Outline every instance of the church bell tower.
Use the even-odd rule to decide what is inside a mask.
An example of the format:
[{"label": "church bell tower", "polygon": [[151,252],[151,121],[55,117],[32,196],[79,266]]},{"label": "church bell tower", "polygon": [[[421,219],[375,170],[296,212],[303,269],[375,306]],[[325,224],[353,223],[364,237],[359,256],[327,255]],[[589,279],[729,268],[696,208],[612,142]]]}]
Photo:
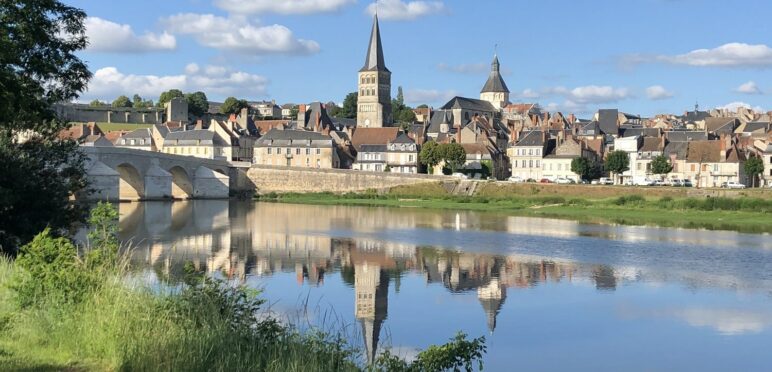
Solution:
[{"label": "church bell tower", "polygon": [[383,53],[380,35],[377,13],[374,18],[368,49],[364,66],[359,70],[358,79],[357,127],[383,127],[392,125],[391,90],[391,72],[386,68]]}]

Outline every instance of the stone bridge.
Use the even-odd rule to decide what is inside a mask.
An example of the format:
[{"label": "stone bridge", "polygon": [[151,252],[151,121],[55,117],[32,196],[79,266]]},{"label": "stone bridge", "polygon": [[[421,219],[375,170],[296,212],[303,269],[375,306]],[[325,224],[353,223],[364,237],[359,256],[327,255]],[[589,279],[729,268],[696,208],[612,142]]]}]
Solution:
[{"label": "stone bridge", "polygon": [[92,193],[87,198],[95,200],[147,200],[203,198],[228,198],[231,187],[230,177],[234,172],[233,166],[227,161],[207,159],[116,147],[80,147],[88,158],[86,167]]}]

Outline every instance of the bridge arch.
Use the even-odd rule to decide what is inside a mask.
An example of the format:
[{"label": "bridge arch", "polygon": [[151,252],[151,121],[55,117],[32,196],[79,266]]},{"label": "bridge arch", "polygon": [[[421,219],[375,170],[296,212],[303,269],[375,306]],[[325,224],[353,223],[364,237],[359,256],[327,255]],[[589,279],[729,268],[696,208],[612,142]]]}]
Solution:
[{"label": "bridge arch", "polygon": [[193,183],[187,171],[183,167],[179,166],[175,166],[168,170],[172,175],[172,197],[175,199],[187,199],[193,197]]},{"label": "bridge arch", "polygon": [[139,200],[144,198],[144,179],[136,167],[128,163],[122,163],[116,167],[116,170],[119,174],[120,179],[119,186],[119,200]]}]

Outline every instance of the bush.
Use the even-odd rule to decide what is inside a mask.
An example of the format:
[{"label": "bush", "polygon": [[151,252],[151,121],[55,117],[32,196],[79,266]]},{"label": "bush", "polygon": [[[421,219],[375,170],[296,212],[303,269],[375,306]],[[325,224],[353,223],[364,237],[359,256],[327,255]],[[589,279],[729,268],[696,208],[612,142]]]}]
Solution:
[{"label": "bush", "polygon": [[486,352],[485,339],[486,338],[482,337],[471,340],[466,340],[466,334],[460,332],[448,343],[441,346],[431,346],[418,354],[416,358],[413,362],[409,363],[391,354],[388,350],[381,354],[376,360],[372,369],[379,371],[444,371],[449,370],[460,371],[462,368],[467,371],[472,371],[476,364],[478,370],[483,370],[482,359],[482,355]]},{"label": "bush", "polygon": [[627,195],[625,196],[621,196],[614,200],[614,204],[621,206],[628,205],[640,205],[644,203],[645,203],[645,198],[643,196],[639,195]]}]

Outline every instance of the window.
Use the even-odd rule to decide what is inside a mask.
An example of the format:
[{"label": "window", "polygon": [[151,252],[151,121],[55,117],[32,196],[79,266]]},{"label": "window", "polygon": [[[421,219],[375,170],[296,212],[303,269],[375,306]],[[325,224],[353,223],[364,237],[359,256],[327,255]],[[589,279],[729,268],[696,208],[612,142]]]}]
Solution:
[{"label": "window", "polygon": [[409,159],[408,160],[409,162],[413,162],[414,161],[414,157],[413,155],[409,155]]},{"label": "window", "polygon": [[316,166],[318,168],[320,168],[321,164],[320,159],[317,159]]},{"label": "window", "polygon": [[525,168],[526,166],[526,160],[522,160],[521,163],[521,168]]},{"label": "window", "polygon": [[529,168],[533,168],[533,160],[529,160],[529,164],[528,166]]},{"label": "window", "polygon": [[535,155],[540,155],[541,149],[536,149],[536,151]]},{"label": "window", "polygon": [[290,155],[291,153],[291,148],[286,148],[286,155]]},{"label": "window", "polygon": [[306,148],[305,150],[305,154],[308,155],[310,155],[310,148]]},{"label": "window", "polygon": [[300,148],[296,148],[296,155],[300,155],[301,154],[301,150]]},{"label": "window", "polygon": [[533,149],[529,149],[528,151],[528,155],[533,155]]},{"label": "window", "polygon": [[122,139],[121,142],[122,145],[125,145],[126,144],[126,140],[124,139]]},{"label": "window", "polygon": [[535,161],[535,166],[536,168],[540,168],[540,161],[538,160]]},{"label": "window", "polygon": [[695,171],[695,166],[696,165],[692,164],[690,166],[690,171],[693,172]]},{"label": "window", "polygon": [[267,148],[267,153],[269,156],[272,152],[272,148],[268,147],[270,148]]},{"label": "window", "polygon": [[320,152],[320,148],[317,148],[316,150],[316,154],[319,155],[320,155],[321,151]]},{"label": "window", "polygon": [[310,158],[306,158],[306,166],[309,167],[310,167]]},{"label": "window", "polygon": [[557,168],[558,171],[562,171],[562,164],[559,163],[557,166],[558,170]]},{"label": "window", "polygon": [[135,145],[135,140],[131,139],[133,140],[130,140],[130,145]]}]

